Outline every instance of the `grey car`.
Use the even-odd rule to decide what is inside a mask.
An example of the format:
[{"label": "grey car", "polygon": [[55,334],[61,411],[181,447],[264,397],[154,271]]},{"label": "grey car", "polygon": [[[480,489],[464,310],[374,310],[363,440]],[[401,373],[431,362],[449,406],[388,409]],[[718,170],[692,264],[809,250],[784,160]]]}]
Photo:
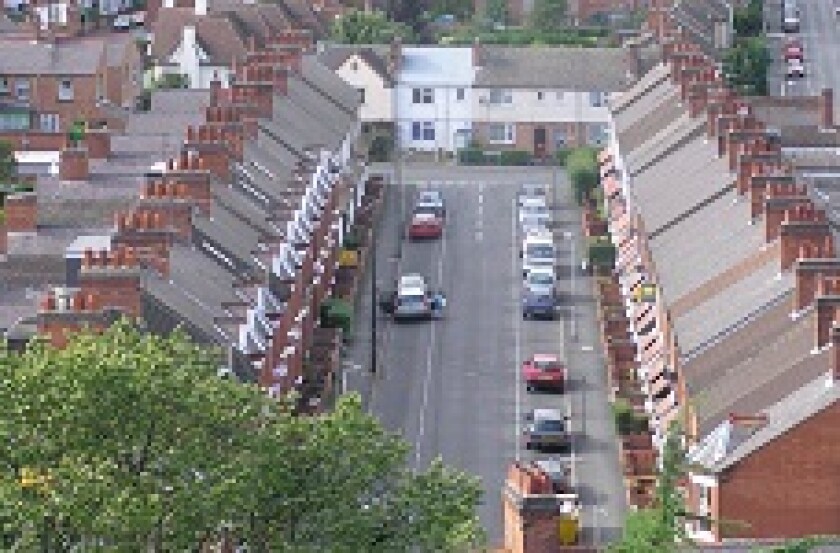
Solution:
[{"label": "grey car", "polygon": [[525,436],[525,448],[531,450],[544,451],[560,449],[567,450],[571,444],[571,440],[568,417],[564,416],[560,410],[554,409],[534,409],[528,416],[529,423],[524,432]]}]

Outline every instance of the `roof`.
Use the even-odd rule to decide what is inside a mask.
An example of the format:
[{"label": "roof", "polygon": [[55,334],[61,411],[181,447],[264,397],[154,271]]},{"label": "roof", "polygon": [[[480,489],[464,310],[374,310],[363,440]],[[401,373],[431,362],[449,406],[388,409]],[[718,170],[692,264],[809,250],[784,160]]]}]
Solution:
[{"label": "roof", "polygon": [[332,71],[318,61],[315,55],[303,55],[301,66],[301,74],[304,81],[344,111],[354,119],[361,104],[358,92],[355,88],[349,85]]},{"label": "roof", "polygon": [[732,467],[745,458],[836,403],[840,396],[840,385],[830,372],[819,374],[785,397],[769,406],[761,413],[766,416],[766,423],[747,428],[739,428],[729,420],[723,421],[689,456],[689,461],[700,465],[713,472],[722,472]]},{"label": "roof", "polygon": [[716,22],[729,22],[729,10],[723,0],[683,0],[675,4],[671,14],[675,21],[686,34],[688,39],[700,46],[703,52],[716,59],[720,59],[723,50],[716,45]]},{"label": "roof", "polygon": [[627,52],[619,48],[526,47],[517,47],[482,45],[480,53],[481,66],[476,72],[475,87],[536,88],[552,88],[569,90],[610,92],[624,90],[628,85],[628,70],[632,69],[628,63]]},{"label": "roof", "polygon": [[[728,417],[730,413],[747,414],[759,413],[828,369],[830,363],[827,351],[814,351],[815,317],[813,312],[791,322],[770,341],[764,342],[762,347],[753,350],[753,355],[736,361],[731,365],[719,368],[713,373],[707,375],[704,388],[692,388],[692,395],[697,414],[698,435],[702,436],[709,432]],[[732,339],[745,339],[743,334]]]},{"label": "roof", "polygon": [[111,33],[105,36],[106,64],[110,67],[117,67],[121,66],[125,58],[126,53],[129,48],[137,48],[135,38],[129,33]]},{"label": "roof", "polygon": [[189,25],[196,28],[196,41],[209,58],[209,64],[230,65],[236,59],[244,57],[246,53],[244,38],[239,35],[234,25],[228,17],[217,15],[197,16],[192,8],[162,8],[153,26],[152,57],[160,63],[165,63],[181,43],[183,38],[183,29]]},{"label": "roof", "polygon": [[408,287],[421,288],[425,287],[425,280],[423,276],[415,274],[411,274],[409,275],[404,275],[400,277],[399,284],[400,287]]},{"label": "roof", "polygon": [[387,45],[356,46],[340,45],[328,45],[318,56],[319,61],[331,70],[336,71],[351,57],[356,56],[365,63],[384,80],[389,87],[393,82],[393,74],[388,63],[389,49]]},{"label": "roof", "polygon": [[533,420],[561,420],[565,419],[564,414],[558,409],[554,409],[538,408],[533,410]]},{"label": "roof", "polygon": [[3,54],[0,58],[0,74],[11,75],[96,75],[105,50],[105,41],[98,39],[87,39],[64,42],[59,41],[53,44],[20,40],[0,40],[0,50]]},{"label": "roof", "polygon": [[460,85],[466,87],[473,86],[475,69],[472,62],[472,52],[470,47],[444,47],[436,46],[430,47],[408,46],[402,48],[400,83],[405,86],[422,85],[434,86],[439,85]]}]

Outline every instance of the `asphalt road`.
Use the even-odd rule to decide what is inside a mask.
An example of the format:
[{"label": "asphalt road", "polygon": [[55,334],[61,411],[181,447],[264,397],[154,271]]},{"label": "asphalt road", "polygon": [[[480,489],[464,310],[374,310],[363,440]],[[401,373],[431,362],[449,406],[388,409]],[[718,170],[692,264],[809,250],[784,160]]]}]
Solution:
[{"label": "asphalt road", "polygon": [[[781,33],[781,10],[782,0],[768,0],[765,6],[765,15],[769,50],[774,63],[768,72],[768,87],[771,94],[802,96],[818,96],[824,88],[832,88],[840,92],[840,30],[840,21],[834,12],[834,0],[799,0],[800,16],[800,33]],[[803,79],[787,80],[785,74],[786,62],[781,58],[785,38],[797,36],[802,40],[804,50],[806,75]],[[840,99],[835,96],[835,110]]]},{"label": "asphalt road", "polygon": [[[492,545],[502,543],[501,488],[508,464],[516,458],[528,459],[535,455],[520,448],[524,415],[534,407],[562,408],[573,417],[574,449],[565,457],[572,465],[574,484],[579,488],[584,509],[585,541],[607,540],[618,535],[624,510],[624,494],[618,466],[615,436],[606,399],[603,361],[597,347],[594,307],[587,278],[569,278],[571,242],[563,233],[570,232],[580,253],[579,210],[570,206],[570,192],[562,172],[533,168],[461,168],[428,164],[405,167],[401,187],[392,187],[378,239],[379,288],[391,288],[397,274],[418,273],[425,275],[433,288],[443,289],[449,302],[444,320],[396,325],[382,316],[377,320],[378,372],[372,379],[366,369],[370,363],[370,297],[362,299],[354,353],[359,369],[348,374],[348,387],[362,391],[370,408],[388,428],[401,434],[413,447],[408,463],[421,470],[436,456],[481,478],[486,492],[480,513]],[[554,321],[522,321],[520,308],[521,284],[515,209],[516,193],[520,182],[547,182],[558,181],[555,214],[557,219],[558,267],[564,299],[562,316]],[[449,216],[442,240],[417,244],[401,240],[402,219],[418,190],[424,187],[443,190]],[[566,395],[528,394],[519,377],[521,361],[532,353],[558,353],[568,361],[572,383]],[[575,310],[574,325],[571,321],[571,305]]]}]

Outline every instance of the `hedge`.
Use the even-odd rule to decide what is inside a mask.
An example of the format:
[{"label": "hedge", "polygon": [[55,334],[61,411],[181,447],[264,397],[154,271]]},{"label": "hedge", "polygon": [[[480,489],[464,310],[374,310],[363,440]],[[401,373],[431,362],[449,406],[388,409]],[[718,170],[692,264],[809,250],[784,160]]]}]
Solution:
[{"label": "hedge", "polygon": [[328,298],[320,305],[320,312],[321,326],[325,328],[341,328],[345,336],[350,336],[353,324],[353,307],[346,301],[339,298]]},{"label": "hedge", "polygon": [[622,398],[618,398],[612,405],[612,412],[617,431],[621,435],[627,435],[647,432],[649,429],[648,420],[643,416],[636,414],[629,402]]},{"label": "hedge", "polygon": [[611,242],[608,235],[607,236],[593,237],[588,244],[588,252],[589,264],[593,266],[608,268],[614,267],[616,261],[617,253],[615,246]]}]

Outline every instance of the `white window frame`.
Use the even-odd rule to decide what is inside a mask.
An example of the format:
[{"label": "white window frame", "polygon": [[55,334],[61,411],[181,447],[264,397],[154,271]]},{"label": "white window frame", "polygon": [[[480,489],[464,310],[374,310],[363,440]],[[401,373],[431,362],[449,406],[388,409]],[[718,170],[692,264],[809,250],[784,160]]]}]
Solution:
[{"label": "white window frame", "polygon": [[30,100],[31,85],[28,78],[19,78],[15,80],[15,97],[19,100],[26,101]]},{"label": "white window frame", "polygon": [[412,104],[434,104],[434,88],[412,88]]},{"label": "white window frame", "polygon": [[7,77],[0,77],[0,95],[8,95],[10,91],[9,82],[9,78]]},{"label": "white window frame", "polygon": [[456,101],[464,101],[466,96],[465,95],[465,88],[457,88],[456,91]]},{"label": "white window frame", "polygon": [[606,94],[601,91],[591,91],[589,94],[589,103],[591,107],[605,107],[606,103]]},{"label": "white window frame", "polygon": [[537,94],[537,101],[542,101],[545,99],[545,95],[544,91],[537,91],[536,96]]},{"label": "white window frame", "polygon": [[[488,139],[488,143],[493,144],[515,144],[515,125],[508,123],[489,123],[487,133]],[[499,136],[499,130],[500,132],[502,136]]]},{"label": "white window frame", "polygon": [[65,79],[63,78],[58,80],[58,94],[57,92],[58,101],[63,102],[72,102],[74,99],[74,90],[73,83],[72,79]]},{"label": "white window frame", "polygon": [[59,132],[60,126],[60,122],[59,115],[55,113],[41,113],[38,117],[38,127],[41,132]]},{"label": "white window frame", "polygon": [[511,106],[513,103],[513,92],[509,89],[494,88],[489,91],[488,97],[488,103],[495,106]]},{"label": "white window frame", "polygon": [[365,105],[366,103],[366,88],[362,87],[357,88],[357,89],[359,96],[361,105]]}]

